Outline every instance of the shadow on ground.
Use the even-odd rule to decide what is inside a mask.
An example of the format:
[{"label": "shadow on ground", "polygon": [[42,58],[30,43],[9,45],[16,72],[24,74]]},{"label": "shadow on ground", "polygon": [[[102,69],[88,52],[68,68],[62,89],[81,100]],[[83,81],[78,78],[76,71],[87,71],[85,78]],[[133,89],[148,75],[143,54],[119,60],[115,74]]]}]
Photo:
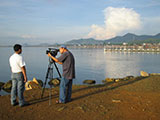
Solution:
[{"label": "shadow on ground", "polygon": [[[95,85],[90,85],[86,87],[82,88],[79,88],[72,91],[72,93],[76,93],[82,91],[90,90],[91,89],[96,88],[93,92],[89,92],[86,94],[73,98],[72,101],[78,100],[92,95],[107,91],[116,89],[117,88],[127,85],[132,84],[139,81],[144,79],[145,78],[147,77],[135,77],[135,78],[123,81],[116,82],[112,82],[103,84]],[[51,95],[49,95],[42,98],[39,98],[41,97],[31,100],[27,101],[31,104],[35,104],[49,100],[56,98],[58,98],[59,95],[57,94],[53,95],[49,96]]]}]

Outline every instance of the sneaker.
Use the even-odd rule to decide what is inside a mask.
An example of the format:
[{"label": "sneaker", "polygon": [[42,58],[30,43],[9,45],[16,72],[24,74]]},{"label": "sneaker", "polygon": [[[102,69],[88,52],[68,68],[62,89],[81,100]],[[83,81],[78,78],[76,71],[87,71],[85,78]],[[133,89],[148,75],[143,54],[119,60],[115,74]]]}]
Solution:
[{"label": "sneaker", "polygon": [[56,100],[56,104],[66,104],[58,100]]},{"label": "sneaker", "polygon": [[10,105],[15,106],[19,104],[18,102],[13,103],[15,104],[12,104]]}]

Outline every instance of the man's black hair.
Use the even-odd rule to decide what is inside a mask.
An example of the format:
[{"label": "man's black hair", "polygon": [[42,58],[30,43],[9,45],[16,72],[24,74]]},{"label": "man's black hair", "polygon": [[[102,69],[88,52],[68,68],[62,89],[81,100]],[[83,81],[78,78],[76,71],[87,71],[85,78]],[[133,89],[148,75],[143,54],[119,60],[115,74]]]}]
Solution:
[{"label": "man's black hair", "polygon": [[15,44],[13,48],[15,52],[22,48],[23,47],[19,44]]}]

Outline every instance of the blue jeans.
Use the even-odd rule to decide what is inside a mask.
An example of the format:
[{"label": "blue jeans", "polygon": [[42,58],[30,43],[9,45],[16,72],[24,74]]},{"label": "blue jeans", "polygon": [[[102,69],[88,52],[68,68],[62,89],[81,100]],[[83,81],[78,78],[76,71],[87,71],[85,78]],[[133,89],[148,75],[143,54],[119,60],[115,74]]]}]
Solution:
[{"label": "blue jeans", "polygon": [[72,87],[72,79],[67,79],[63,77],[62,78],[60,84],[60,93],[59,98],[60,102],[65,103],[71,101]]},{"label": "blue jeans", "polygon": [[24,84],[25,86],[23,74],[21,73],[12,73],[11,77],[12,81],[11,97],[11,103],[12,105],[16,104],[16,96],[18,95],[19,102],[19,106],[20,106],[24,105],[24,101],[25,103],[23,94],[25,89],[25,88]]}]

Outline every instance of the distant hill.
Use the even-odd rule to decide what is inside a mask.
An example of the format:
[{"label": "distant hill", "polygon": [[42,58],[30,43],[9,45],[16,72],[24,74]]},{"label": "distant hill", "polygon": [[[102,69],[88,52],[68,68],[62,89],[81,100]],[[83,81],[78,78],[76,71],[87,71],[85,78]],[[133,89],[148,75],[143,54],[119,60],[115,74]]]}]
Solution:
[{"label": "distant hill", "polygon": [[160,39],[160,33],[156,35],[152,36],[154,35],[137,35],[130,33],[128,33],[123,36],[118,36],[114,38],[107,40],[105,40],[105,43],[109,43],[108,42],[115,44],[116,43],[123,43],[124,42],[129,43],[140,42],[145,41],[148,42],[146,40],[152,39],[153,41],[151,42],[157,42],[153,40],[155,40]]},{"label": "distant hill", "polygon": [[82,39],[72,40],[65,43],[65,44],[76,45],[82,44],[85,45],[93,45],[100,44],[104,44],[104,41],[102,40],[96,40],[92,38],[87,38],[89,39]]},{"label": "distant hill", "polygon": [[129,43],[145,43],[143,42],[148,43],[159,43],[160,41],[160,33],[156,35],[137,35],[130,33],[128,33],[123,36],[117,36],[113,38],[106,40],[96,40],[92,38],[86,39],[82,39],[72,40],[65,43],[66,44],[76,45],[79,44],[83,45],[87,45],[91,44],[89,45],[104,44],[110,43],[113,44],[120,44],[124,42]]}]

